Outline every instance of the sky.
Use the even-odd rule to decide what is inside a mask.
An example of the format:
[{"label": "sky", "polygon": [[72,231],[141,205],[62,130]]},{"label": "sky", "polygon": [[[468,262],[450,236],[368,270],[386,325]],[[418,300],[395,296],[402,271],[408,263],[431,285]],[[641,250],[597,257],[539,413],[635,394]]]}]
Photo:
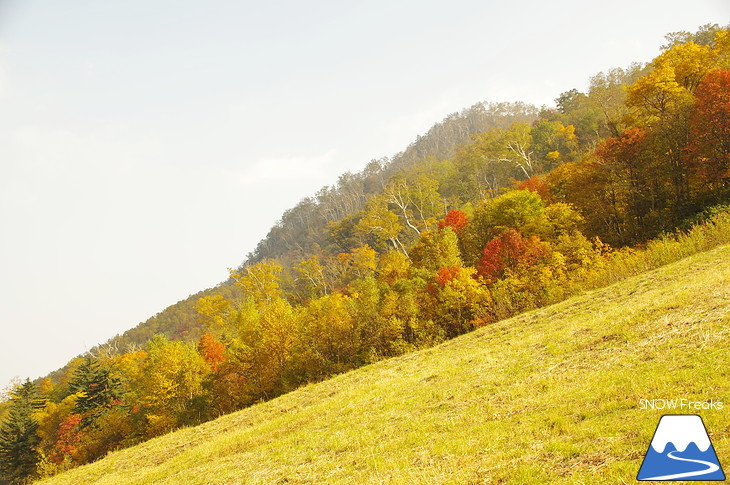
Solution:
[{"label": "sky", "polygon": [[228,278],[227,268],[239,266],[285,210],[347,172],[361,170],[370,160],[393,156],[449,114],[483,101],[520,101],[549,106],[560,93],[575,88],[585,92],[592,74],[655,58],[666,33],[730,21],[730,4],[725,0],[584,2],[430,0],[307,1],[74,0],[0,0],[0,388],[14,377],[33,379],[63,366],[68,360],[140,323],[174,303]]}]

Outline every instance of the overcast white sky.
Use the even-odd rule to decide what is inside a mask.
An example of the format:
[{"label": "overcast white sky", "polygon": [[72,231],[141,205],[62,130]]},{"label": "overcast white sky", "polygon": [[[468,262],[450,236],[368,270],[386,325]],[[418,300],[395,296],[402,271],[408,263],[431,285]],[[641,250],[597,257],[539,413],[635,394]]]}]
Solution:
[{"label": "overcast white sky", "polygon": [[446,115],[480,101],[526,101],[542,106],[573,87],[584,91],[591,74],[655,57],[666,33],[730,20],[730,6],[726,0],[672,0],[593,2],[497,1],[302,1],[76,0],[0,0],[0,388],[14,376],[35,378],[64,365],[69,359],[148,318],[171,304],[227,278],[227,268],[238,266],[285,210],[348,170],[360,170],[371,159],[394,155]]}]

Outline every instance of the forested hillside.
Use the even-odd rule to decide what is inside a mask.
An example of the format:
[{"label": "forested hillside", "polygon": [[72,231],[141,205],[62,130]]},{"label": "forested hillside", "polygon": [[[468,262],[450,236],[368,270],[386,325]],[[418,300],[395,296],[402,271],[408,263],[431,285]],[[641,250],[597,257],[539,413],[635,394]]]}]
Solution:
[{"label": "forested hillside", "polygon": [[[538,111],[534,106],[519,103],[478,103],[460,113],[454,113],[432,127],[425,136],[421,136],[404,151],[389,159],[373,160],[359,173],[347,173],[340,176],[336,184],[330,187],[324,187],[313,197],[304,199],[292,209],[286,211],[267,236],[248,257],[243,266],[267,259],[277,259],[285,263],[294,263],[304,257],[314,255],[331,246],[332,236],[328,226],[362,210],[369,199],[383,192],[388,182],[398,174],[414,170],[413,166],[420,166],[425,163],[452,158],[460,147],[470,142],[473,135],[493,130],[507,129],[515,123],[530,123],[537,119]],[[335,254],[336,247],[328,252]]]},{"label": "forested hillside", "polygon": [[[554,106],[538,110],[520,103],[482,103],[445,119],[393,159],[370,162],[361,173],[347,174],[288,211],[240,267],[231,270],[227,282],[172,306],[146,322],[75,360],[50,378],[20,386],[4,405],[7,414],[0,436],[0,471],[15,481],[36,474],[49,474],[97,459],[109,451],[145,440],[182,426],[196,424],[363,365],[430,346],[519,313],[562,300],[577,293],[729,241],[728,216],[722,205],[730,202],[730,29],[707,25],[696,33],[674,33],[651,64],[612,69],[592,77],[586,94],[573,89],[560,94]],[[19,422],[29,423],[34,432],[20,436],[13,432]],[[13,461],[11,450],[25,449],[24,459]]]},{"label": "forested hillside", "polygon": [[[460,112],[451,114],[435,125],[424,135],[419,137],[402,152],[392,157],[370,161],[361,172],[342,174],[332,186],[324,187],[312,197],[305,198],[296,206],[285,212],[272,228],[270,232],[246,258],[241,267],[268,259],[277,259],[284,264],[294,264],[301,258],[320,253],[323,247],[333,246],[328,225],[362,209],[366,200],[382,192],[386,181],[399,172],[428,161],[448,159],[454,155],[459,148],[471,142],[473,135],[494,129],[504,129],[516,122],[531,123],[538,117],[538,110],[533,106],[522,103],[492,103],[482,102]],[[202,335],[199,317],[194,307],[200,297],[213,294],[222,294],[226,299],[230,297],[232,280],[228,279],[217,287],[203,291],[173,305],[132,329],[106,343],[103,347],[120,350],[141,346],[156,334],[161,333],[174,339],[195,340]],[[336,257],[336,248],[329,254]]]}]

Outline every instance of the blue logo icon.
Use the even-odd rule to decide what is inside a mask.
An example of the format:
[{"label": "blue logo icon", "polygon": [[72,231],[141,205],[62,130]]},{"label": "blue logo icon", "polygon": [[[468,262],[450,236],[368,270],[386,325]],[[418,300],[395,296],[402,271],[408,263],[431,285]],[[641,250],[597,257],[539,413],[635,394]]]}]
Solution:
[{"label": "blue logo icon", "polygon": [[709,437],[701,417],[697,415],[664,415],[660,420],[637,476],[637,480],[668,481],[682,480],[691,481],[725,481],[725,476]]}]

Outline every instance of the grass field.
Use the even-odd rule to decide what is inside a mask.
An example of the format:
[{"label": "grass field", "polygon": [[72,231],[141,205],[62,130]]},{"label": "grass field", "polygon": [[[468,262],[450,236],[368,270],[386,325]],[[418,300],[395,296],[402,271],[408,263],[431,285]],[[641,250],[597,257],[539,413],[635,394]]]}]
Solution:
[{"label": "grass field", "polygon": [[558,483],[597,484],[635,483],[635,477],[661,414],[694,413],[690,410],[663,411],[641,409],[640,399],[683,398],[693,401],[722,401],[725,409],[700,411],[726,475],[730,468],[730,246],[724,246],[552,306],[502,321],[434,348],[371,365],[191,429],[185,429],[112,454],[98,462],[66,472],[43,482],[50,484],[98,484],[309,483],[345,484],[506,483],[523,484]]}]

